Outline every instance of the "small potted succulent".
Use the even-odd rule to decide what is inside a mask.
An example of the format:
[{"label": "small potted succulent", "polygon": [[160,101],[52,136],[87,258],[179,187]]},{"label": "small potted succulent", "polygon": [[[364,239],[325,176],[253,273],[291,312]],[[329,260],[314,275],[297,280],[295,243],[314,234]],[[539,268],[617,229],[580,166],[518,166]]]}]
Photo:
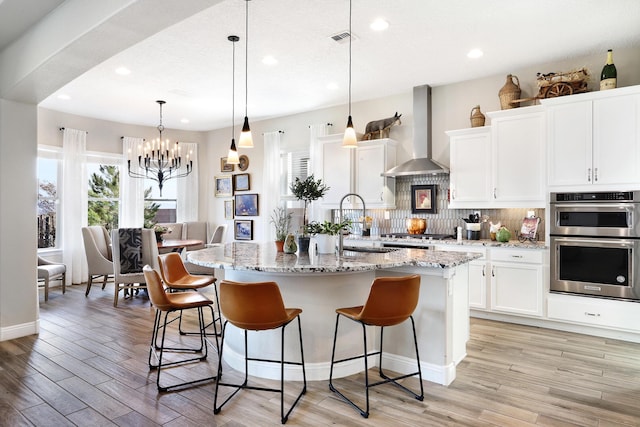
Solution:
[{"label": "small potted succulent", "polygon": [[313,174],[302,180],[296,177],[294,182],[290,184],[290,189],[293,195],[304,203],[302,233],[299,237],[299,243],[298,244],[300,252],[304,252],[308,251],[309,243],[310,239],[307,227],[308,223],[307,210],[310,203],[324,196],[329,189],[330,188],[323,183],[322,179],[315,179]]},{"label": "small potted succulent", "polygon": [[278,252],[283,252],[283,246],[288,234],[292,218],[292,212],[288,212],[284,207],[279,207],[275,209],[274,208],[271,218],[270,222],[274,225],[275,229],[276,239],[275,241]]}]

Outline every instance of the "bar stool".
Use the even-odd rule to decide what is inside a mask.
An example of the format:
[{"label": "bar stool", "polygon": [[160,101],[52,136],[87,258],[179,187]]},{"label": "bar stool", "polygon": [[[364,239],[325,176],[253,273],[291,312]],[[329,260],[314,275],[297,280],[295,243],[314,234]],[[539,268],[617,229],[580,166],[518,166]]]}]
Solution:
[{"label": "bar stool", "polygon": [[[227,327],[229,323],[244,331],[245,363],[244,381],[240,384],[233,384],[217,381],[214,396],[214,414],[218,414],[226,403],[241,389],[247,389],[280,393],[281,424],[285,424],[291,412],[306,391],[306,379],[300,318],[301,308],[285,308],[278,285],[274,282],[239,283],[223,280],[220,285],[222,315],[226,318],[223,325],[221,346],[219,353],[218,378],[222,379],[222,357]],[[248,357],[247,341],[247,334],[248,330],[257,331],[271,330],[281,328],[281,359],[277,360]],[[280,363],[280,388],[278,389],[247,385],[248,379],[248,361]],[[286,414],[284,412],[284,364],[301,366],[303,375],[303,388]],[[284,361],[284,347],[285,327],[297,317],[301,362]],[[221,404],[217,406],[218,391],[220,386],[233,387],[237,389]]]},{"label": "bar stool", "polygon": [[[206,360],[208,353],[203,312],[203,307],[210,307],[214,302],[197,292],[166,293],[159,274],[148,265],[144,265],[143,271],[151,303],[156,308],[156,312],[149,353],[148,362],[150,369],[158,369],[156,384],[159,391],[167,391],[168,389],[216,379],[216,376],[199,379],[161,387],[160,382],[161,371],[165,368],[174,365]],[[165,340],[169,313],[183,310],[196,309],[198,314],[200,346],[195,348],[185,347],[165,347]],[[164,351],[170,351],[182,353],[201,353],[197,356],[170,362],[163,362]],[[157,345],[157,335],[162,328],[162,336],[160,345]],[[158,364],[153,364],[151,359],[155,356]],[[164,312],[164,320],[161,325],[162,317]]]},{"label": "bar stool", "polygon": [[[336,309],[336,322],[330,371],[329,389],[355,408],[366,419],[369,414],[369,388],[383,384],[391,383],[402,389],[422,402],[424,396],[421,371],[415,327],[415,323],[412,315],[417,305],[420,285],[420,276],[416,275],[401,277],[381,277],[374,280],[367,300],[364,306],[341,308]],[[412,373],[390,378],[382,370],[383,337],[384,327],[396,325],[404,322],[408,317],[411,321],[416,355],[417,371]],[[335,388],[332,379],[334,364],[359,359],[364,358],[364,365],[366,406],[364,410]],[[363,333],[364,351],[362,355],[334,361],[339,320],[341,316],[345,317],[361,324]],[[367,354],[367,344],[366,325],[380,326],[380,349]],[[371,384],[369,383],[368,366],[368,356],[379,355],[378,367],[380,376],[384,380]],[[396,381],[418,374],[420,385],[420,394],[415,393]]]},{"label": "bar stool", "polygon": [[[217,314],[212,306],[210,306],[211,311],[212,321],[207,327],[213,325],[216,339],[216,346],[219,346],[218,340],[219,332],[222,328],[222,322],[217,288],[216,283],[217,279],[209,275],[193,275],[188,272],[181,257],[178,253],[173,252],[159,255],[158,260],[162,278],[166,287],[168,287],[170,292],[180,291],[197,290],[213,284],[216,303]],[[181,335],[188,335],[199,334],[199,332],[186,332],[182,330],[182,317],[180,314],[179,319],[179,330]],[[217,328],[219,323],[220,329]]]}]

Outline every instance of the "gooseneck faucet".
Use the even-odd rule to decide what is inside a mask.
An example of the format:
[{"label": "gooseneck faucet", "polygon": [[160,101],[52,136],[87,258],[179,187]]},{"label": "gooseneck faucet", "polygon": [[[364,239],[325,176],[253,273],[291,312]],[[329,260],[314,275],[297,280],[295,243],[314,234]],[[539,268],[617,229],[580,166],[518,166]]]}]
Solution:
[{"label": "gooseneck faucet", "polygon": [[[345,199],[350,196],[354,196],[357,197],[361,200],[363,209],[363,229],[364,227],[364,222],[366,222],[366,207],[364,199],[360,195],[356,193],[349,193],[341,198],[339,206],[339,211],[340,221],[343,221],[343,208],[342,206]],[[344,249],[343,248],[343,243],[344,235],[342,231],[339,234],[339,241],[338,252],[339,256],[343,256]]]}]

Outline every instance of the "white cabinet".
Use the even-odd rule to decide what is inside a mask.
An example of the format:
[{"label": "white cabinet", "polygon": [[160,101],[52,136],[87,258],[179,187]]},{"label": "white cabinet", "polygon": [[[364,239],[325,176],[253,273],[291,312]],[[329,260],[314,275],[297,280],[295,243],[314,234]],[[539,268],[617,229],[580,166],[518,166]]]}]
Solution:
[{"label": "white cabinet", "polygon": [[450,153],[451,163],[450,186],[451,193],[450,208],[498,208],[521,207],[545,207],[546,199],[545,134],[545,114],[541,106],[536,106],[486,113],[491,119],[491,126],[487,127],[446,132],[450,139]]},{"label": "white cabinet", "polygon": [[[450,207],[478,207],[475,202],[489,202],[491,193],[491,131],[489,127],[474,128],[445,132],[449,136],[450,146]],[[470,205],[465,206],[465,202]]]},{"label": "white cabinet", "polygon": [[396,165],[396,152],[397,142],[390,139],[382,139],[370,141],[360,142],[355,150],[355,192],[361,196],[365,201],[367,208],[376,208],[395,209],[395,178],[381,176],[382,173],[388,170]]},{"label": "white cabinet", "polygon": [[635,332],[640,332],[640,311],[636,302],[621,301],[560,294],[549,294],[547,301],[548,307],[548,315],[549,319],[577,324],[597,326],[600,327]]},{"label": "white cabinet", "polygon": [[487,252],[485,248],[477,246],[464,246],[436,245],[433,249],[438,250],[456,252],[471,252],[483,254],[481,258],[469,262],[468,277],[469,308],[479,310],[485,310],[489,308],[487,299],[488,273],[490,267],[486,257]]},{"label": "white cabinet", "polygon": [[542,251],[505,248],[491,248],[491,300],[490,307],[492,311],[503,312],[526,315],[537,316],[543,316],[543,292],[544,288]]},{"label": "white cabinet", "polygon": [[555,186],[596,185],[635,185],[640,179],[640,86],[624,88],[551,99],[541,101],[547,107],[549,151],[549,185]]},{"label": "white cabinet", "polygon": [[[386,139],[359,142],[357,148],[351,149],[342,147],[343,134],[335,134],[316,138],[319,146],[315,151],[320,153],[319,163],[315,169],[321,172],[315,178],[321,178],[330,189],[320,201],[321,207],[334,209],[339,207],[340,200],[348,193],[357,193],[364,199],[367,208],[380,208],[395,209],[395,178],[381,177],[382,173],[395,166],[397,141]],[[345,199],[344,208],[352,208],[351,203],[357,204],[360,199],[354,198]]]}]

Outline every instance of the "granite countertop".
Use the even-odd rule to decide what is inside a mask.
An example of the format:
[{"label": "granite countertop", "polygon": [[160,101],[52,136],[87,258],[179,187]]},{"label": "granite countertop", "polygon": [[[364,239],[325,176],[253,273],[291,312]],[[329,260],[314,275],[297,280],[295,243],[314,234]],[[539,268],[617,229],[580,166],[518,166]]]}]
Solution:
[{"label": "granite countertop", "polygon": [[347,247],[350,242],[364,242],[374,246],[384,243],[424,245],[432,246],[436,245],[459,246],[479,246],[495,248],[509,248],[532,249],[539,249],[537,250],[547,249],[548,247],[544,241],[534,241],[528,240],[521,242],[516,238],[504,243],[487,239],[475,240],[468,240],[464,239],[460,242],[454,239],[439,240],[419,239],[408,237],[366,237],[354,235],[350,235],[344,238],[344,243]]},{"label": "granite countertop", "polygon": [[444,269],[467,263],[482,256],[474,253],[454,252],[415,249],[400,249],[384,253],[366,253],[350,251],[345,251],[343,257],[334,254],[305,255],[277,253],[273,242],[263,243],[235,242],[216,247],[188,252],[187,259],[195,264],[212,268],[279,273],[325,273],[366,271],[407,266]]}]

